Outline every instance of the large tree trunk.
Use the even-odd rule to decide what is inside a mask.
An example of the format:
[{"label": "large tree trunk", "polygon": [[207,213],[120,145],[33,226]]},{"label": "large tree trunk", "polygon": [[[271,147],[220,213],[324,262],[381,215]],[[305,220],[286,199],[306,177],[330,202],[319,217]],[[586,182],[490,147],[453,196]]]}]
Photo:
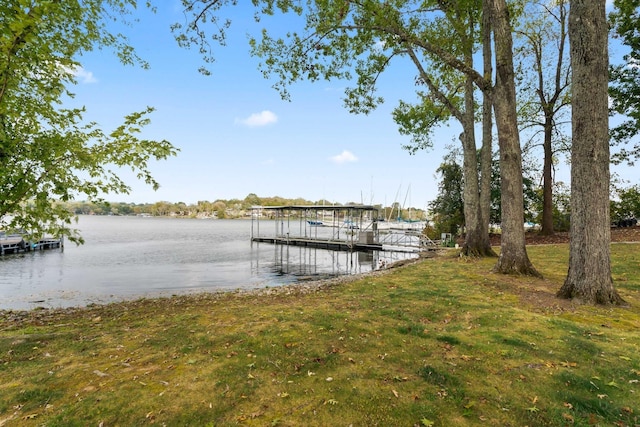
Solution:
[{"label": "large tree trunk", "polygon": [[569,20],[569,31],[572,73],[572,125],[571,210],[570,253],[568,275],[557,296],[574,299],[585,303],[608,304],[620,304],[625,303],[614,288],[611,273],[610,257],[609,168],[608,107],[608,29],[605,10],[605,0],[571,0]]},{"label": "large tree trunk", "polygon": [[[465,87],[465,107],[464,116],[462,121],[464,132],[461,136],[461,140],[463,147],[464,165],[463,170],[465,182],[463,195],[464,199],[465,219],[466,230],[465,241],[461,254],[473,257],[492,257],[497,256],[492,248],[489,237],[488,216],[485,222],[482,193],[480,186],[475,131],[475,103],[474,94],[475,86],[472,78],[467,75]],[[465,43],[468,47],[465,53],[465,61],[469,67],[473,69],[473,55],[471,43]],[[470,33],[473,34],[475,25],[471,20],[470,25]],[[489,202],[485,213],[489,213]]]},{"label": "large tree trunk", "polygon": [[544,144],[543,142],[544,152],[543,179],[543,203],[541,227],[540,234],[548,236],[555,234],[553,219],[553,187],[552,164],[553,155],[552,146],[552,139],[553,123],[552,118],[547,116],[545,119],[544,130]]},{"label": "large tree trunk", "polygon": [[496,256],[491,247],[487,226],[483,229],[483,223],[478,174],[477,152],[475,138],[475,110],[473,94],[474,90],[474,84],[471,78],[467,78],[465,90],[465,107],[463,125],[464,132],[460,136],[463,148],[463,167],[464,185],[463,189],[465,224],[465,241],[461,253],[467,256],[477,257]]},{"label": "large tree trunk", "polygon": [[[480,206],[482,217],[482,226],[488,236],[490,221],[491,191],[492,149],[492,137],[493,119],[492,115],[493,103],[491,91],[484,90],[483,93],[482,128],[482,146],[480,158]],[[487,2],[483,2],[482,34],[483,46],[483,67],[484,77],[487,81],[491,81],[493,75],[491,33],[491,16],[487,9]]]},{"label": "large tree trunk", "polygon": [[521,151],[517,121],[511,26],[505,0],[489,0],[491,4],[491,11],[496,57],[496,82],[494,94],[494,106],[500,154],[502,228],[501,251],[494,271],[500,273],[540,276],[529,260],[526,248],[524,225],[524,207]]}]

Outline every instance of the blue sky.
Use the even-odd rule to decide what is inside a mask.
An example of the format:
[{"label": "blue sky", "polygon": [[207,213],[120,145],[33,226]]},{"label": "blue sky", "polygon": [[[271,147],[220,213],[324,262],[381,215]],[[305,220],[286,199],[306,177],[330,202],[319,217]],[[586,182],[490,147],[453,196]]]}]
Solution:
[{"label": "blue sky", "polygon": [[86,118],[97,122],[107,129],[115,128],[125,114],[152,106],[156,109],[143,136],[152,139],[167,139],[181,150],[178,156],[152,165],[152,172],[162,186],[155,192],[123,171],[123,175],[134,189],[130,195],[108,195],[107,200],[143,203],[161,201],[194,203],[200,200],[243,198],[251,192],[263,197],[277,196],[315,201],[324,198],[332,202],[400,203],[422,208],[438,194],[435,171],[443,159],[445,145],[458,143],[459,127],[455,124],[436,131],[436,149],[411,155],[401,147],[410,139],[399,134],[390,114],[400,99],[411,100],[414,90],[413,79],[415,72],[409,64],[397,64],[380,81],[380,93],[387,102],[369,115],[353,115],[343,108],[342,98],[346,83],[341,81],[297,84],[291,88],[292,102],[284,101],[258,70],[258,60],[249,56],[246,35],[253,24],[250,13],[238,7],[232,10],[234,19],[228,45],[223,47],[214,46],[217,61],[210,66],[212,76],[203,76],[197,71],[203,60],[197,51],[178,48],[169,29],[170,24],[184,19],[179,1],[163,2],[155,15],[145,11],[140,13],[140,22],[126,31],[138,53],[151,64],[149,70],[123,65],[108,51],[91,52],[80,59],[84,69],[75,88],[76,103],[87,106]]}]

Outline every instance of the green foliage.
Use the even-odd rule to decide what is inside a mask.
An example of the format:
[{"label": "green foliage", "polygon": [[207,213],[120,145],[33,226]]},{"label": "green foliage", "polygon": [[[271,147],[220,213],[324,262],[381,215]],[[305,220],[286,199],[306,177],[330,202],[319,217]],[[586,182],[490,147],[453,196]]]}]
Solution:
[{"label": "green foliage", "polygon": [[441,177],[438,187],[438,195],[435,200],[429,203],[429,207],[435,222],[435,235],[438,236],[442,233],[446,233],[457,234],[464,224],[463,179],[462,169],[452,156],[453,155],[449,155],[436,171]]},{"label": "green foliage", "polygon": [[619,189],[616,190],[616,200],[611,200],[611,219],[613,223],[621,220],[632,218],[640,219],[640,185],[635,185],[631,187]]},{"label": "green foliage", "polygon": [[[625,144],[640,133],[640,69],[638,62],[640,58],[640,32],[638,28],[638,22],[640,18],[640,0],[614,0],[615,11],[609,17],[614,36],[620,39],[630,50],[623,58],[623,64],[614,64],[610,66],[610,84],[609,93],[612,101],[611,112],[625,116],[626,120],[611,130],[611,137],[616,144]],[[617,163],[626,161],[631,164],[640,157],[640,143],[636,143],[629,149],[623,148],[612,156],[613,161]]]},{"label": "green foliage", "polygon": [[[570,225],[570,189],[564,182],[556,182],[553,187],[553,198],[552,196],[553,206],[552,210],[553,218],[553,226],[555,231],[564,232],[569,231]],[[531,219],[538,224],[540,224],[542,215],[543,204],[542,189],[535,189],[535,197],[531,197]]]},{"label": "green foliage", "polygon": [[47,234],[66,235],[74,241],[81,241],[75,230],[68,229],[73,215],[53,200],[66,202],[83,195],[93,201],[108,193],[127,193],[130,188],[117,174],[118,168],[131,169],[137,177],[153,187],[159,187],[149,171],[149,161],[168,158],[178,152],[169,142],[147,140],[140,137],[141,131],[149,122],[150,108],[127,115],[120,126],[109,132],[102,129],[95,123],[87,123],[83,120],[84,108],[64,109],[64,100],[74,97],[69,88],[76,83],[76,74],[81,67],[78,57],[95,48],[111,48],[123,64],[137,64],[145,66],[124,37],[110,33],[106,25],[111,21],[125,18],[136,6],[135,0],[98,0],[58,2],[28,2],[12,0],[0,4],[1,35],[0,40],[0,219],[2,227],[20,229],[35,235]]}]

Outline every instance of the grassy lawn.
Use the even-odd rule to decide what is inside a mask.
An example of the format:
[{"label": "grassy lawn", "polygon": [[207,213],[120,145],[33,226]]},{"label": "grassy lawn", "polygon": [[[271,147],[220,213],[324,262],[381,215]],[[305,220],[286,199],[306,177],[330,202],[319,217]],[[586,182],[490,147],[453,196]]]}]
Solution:
[{"label": "grassy lawn", "polygon": [[70,310],[0,313],[0,426],[132,426],[136,425],[199,426],[463,426],[467,425],[534,426],[640,426],[640,244],[612,244],[613,276],[618,290],[630,307],[576,306],[554,297],[567,271],[568,245],[529,246],[530,258],[545,280],[489,274],[495,260],[469,261],[449,254],[345,283],[314,287],[273,289],[254,294],[238,293],[145,300]]}]

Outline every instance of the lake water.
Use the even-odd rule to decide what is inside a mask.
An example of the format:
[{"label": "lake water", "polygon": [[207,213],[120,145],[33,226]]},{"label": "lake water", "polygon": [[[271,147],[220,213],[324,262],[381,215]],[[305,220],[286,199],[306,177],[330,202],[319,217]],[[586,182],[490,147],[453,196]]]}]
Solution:
[{"label": "lake water", "polygon": [[0,309],[31,309],[37,307],[59,307],[80,306],[92,303],[105,303],[141,297],[165,296],[194,292],[248,289],[289,284],[298,280],[348,274],[366,273],[376,269],[379,265],[416,255],[391,252],[364,253],[331,251],[319,249],[251,242],[251,220],[210,220],[101,216],[81,216],[77,225],[86,241],[81,247],[67,241],[64,250],[57,249],[14,255],[0,256]]}]

